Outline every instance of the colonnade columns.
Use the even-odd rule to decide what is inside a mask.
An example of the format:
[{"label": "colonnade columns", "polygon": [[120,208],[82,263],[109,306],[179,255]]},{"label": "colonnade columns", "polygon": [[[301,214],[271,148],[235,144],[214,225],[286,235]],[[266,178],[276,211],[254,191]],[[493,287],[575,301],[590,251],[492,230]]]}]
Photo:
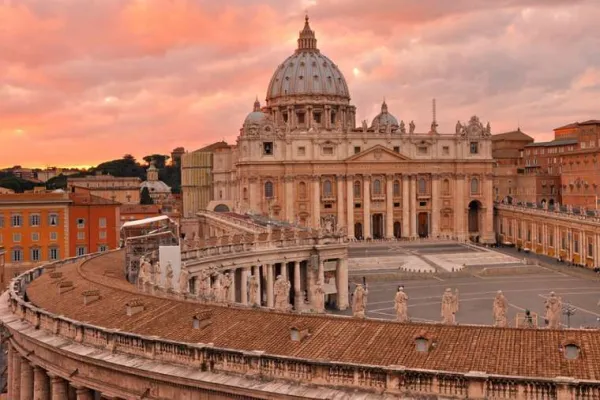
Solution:
[{"label": "colonnade columns", "polygon": [[20,388],[20,400],[29,400],[33,399],[33,367],[30,363],[28,359],[21,357],[21,365]]},{"label": "colonnade columns", "polygon": [[300,278],[301,280],[300,267],[300,262],[295,260],[294,265],[294,296],[295,294],[294,301],[294,307],[296,311],[300,311],[303,301],[301,291]]},{"label": "colonnade columns", "polygon": [[363,183],[364,187],[363,194],[363,239],[369,239],[372,237],[371,232],[371,223],[370,200],[370,175],[363,175],[363,179],[364,179]]},{"label": "colonnade columns", "polygon": [[68,400],[68,388],[66,380],[58,376],[52,375],[50,376],[51,390],[51,400]]},{"label": "colonnade columns", "polygon": [[402,177],[402,222],[401,237],[406,238],[410,237],[410,216],[409,201],[410,197],[409,186],[409,176],[403,174]]},{"label": "colonnade columns", "polygon": [[339,258],[337,263],[336,270],[337,297],[336,302],[339,310],[344,310],[348,308],[348,277],[347,260]]},{"label": "colonnade columns", "polygon": [[431,196],[432,202],[431,225],[431,234],[434,238],[439,236],[440,230],[439,225],[440,213],[439,200],[440,202],[439,180],[439,175],[433,173],[432,178],[432,187]]},{"label": "colonnade columns", "polygon": [[337,211],[337,218],[336,220],[337,224],[337,228],[341,228],[341,227],[345,226],[346,222],[344,215],[344,179],[343,175],[336,175],[337,193],[336,199]]},{"label": "colonnade columns", "polygon": [[231,281],[231,286],[232,290],[229,291],[229,299],[228,299],[231,303],[235,303],[236,293],[236,278],[235,269],[231,269],[229,272],[229,277]]},{"label": "colonnade columns", "polygon": [[254,301],[254,302],[260,306],[261,304],[262,306],[262,290],[260,276],[260,267],[258,266],[254,266],[253,270],[253,274],[258,284],[257,297]]},{"label": "colonnade columns", "polygon": [[411,175],[410,178],[410,227],[411,237],[417,237],[417,220],[416,197],[416,187],[417,175]]},{"label": "colonnade columns", "polygon": [[294,178],[290,176],[285,176],[284,179],[285,193],[286,217],[287,221],[291,222],[291,223],[295,222],[294,203],[295,198],[293,195],[293,186]]},{"label": "colonnade columns", "polygon": [[347,232],[349,238],[355,238],[354,225],[354,200],[353,185],[354,175],[346,175],[346,191],[347,213]]},{"label": "colonnade columns", "polygon": [[44,369],[38,366],[34,366],[34,386],[33,390],[34,394],[34,400],[50,400],[50,387],[49,378]]},{"label": "colonnade columns", "polygon": [[10,376],[12,387],[12,394],[11,399],[20,399],[21,387],[21,356],[18,351],[14,350],[12,360],[12,376]]},{"label": "colonnade columns", "polygon": [[240,293],[241,300],[241,304],[246,305],[248,304],[248,292],[247,288],[248,282],[248,271],[249,267],[245,267],[247,268],[242,268],[241,272]]},{"label": "colonnade columns", "polygon": [[273,277],[274,273],[273,268],[273,264],[268,264],[266,265],[267,283],[267,307],[273,308],[274,304],[274,281]]},{"label": "colonnade columns", "polygon": [[313,196],[313,202],[312,206],[313,206],[312,214],[313,228],[318,229],[321,227],[320,220],[320,211],[321,207],[320,190],[320,177],[317,175],[312,177],[313,188],[312,192]]},{"label": "colonnade columns", "polygon": [[389,174],[386,177],[386,234],[386,238],[390,239],[394,237],[393,226],[394,221],[393,210],[393,175]]},{"label": "colonnade columns", "polygon": [[85,387],[78,386],[74,385],[75,391],[77,400],[94,400],[93,393],[91,390]]}]

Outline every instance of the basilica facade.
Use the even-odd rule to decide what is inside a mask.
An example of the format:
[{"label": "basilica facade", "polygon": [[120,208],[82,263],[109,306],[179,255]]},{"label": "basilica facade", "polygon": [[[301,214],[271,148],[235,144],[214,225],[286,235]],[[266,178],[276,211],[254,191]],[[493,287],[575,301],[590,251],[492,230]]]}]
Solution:
[{"label": "basilica facade", "polygon": [[[439,132],[435,116],[424,130],[413,122],[399,120],[390,111],[384,100],[379,114],[371,121],[356,122],[356,107],[352,105],[348,85],[338,66],[318,50],[316,37],[307,19],[298,39],[297,50],[276,68],[268,87],[264,107],[257,101],[243,123],[236,145],[221,148],[212,154],[212,190],[209,210],[259,214],[327,231],[342,232],[350,238],[359,240],[425,237],[471,238],[487,243],[494,242],[491,134],[489,123],[485,126],[475,115],[465,123],[458,121],[452,133]],[[195,204],[184,204],[188,214]],[[187,184],[183,181],[184,197]]]}]

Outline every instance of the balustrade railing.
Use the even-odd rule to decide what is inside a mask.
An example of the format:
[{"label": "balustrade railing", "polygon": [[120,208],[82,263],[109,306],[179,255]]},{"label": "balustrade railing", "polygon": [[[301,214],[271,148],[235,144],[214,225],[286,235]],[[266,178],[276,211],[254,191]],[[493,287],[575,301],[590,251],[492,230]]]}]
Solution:
[{"label": "balustrade railing", "polygon": [[587,213],[583,214],[577,214],[559,210],[553,210],[541,208],[536,208],[518,205],[497,203],[493,206],[499,210],[523,212],[534,215],[556,218],[562,218],[578,222],[582,221],[593,224],[600,224],[600,216],[595,215],[591,215]]}]

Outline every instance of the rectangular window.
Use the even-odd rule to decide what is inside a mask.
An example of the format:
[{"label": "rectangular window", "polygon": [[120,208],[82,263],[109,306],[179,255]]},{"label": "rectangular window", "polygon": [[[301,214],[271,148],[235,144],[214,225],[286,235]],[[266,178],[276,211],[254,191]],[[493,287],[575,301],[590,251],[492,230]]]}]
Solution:
[{"label": "rectangular window", "polygon": [[361,208],[361,203],[355,203],[355,208],[357,209]]},{"label": "rectangular window", "polygon": [[300,156],[305,156],[306,152],[306,148],[303,146],[301,146],[297,148],[297,155]]},{"label": "rectangular window", "polygon": [[442,154],[445,155],[449,155],[449,146],[443,146],[442,150]]},{"label": "rectangular window", "polygon": [[361,152],[361,147],[359,146],[354,146],[354,154],[357,154]]},{"label": "rectangular window", "polygon": [[50,241],[56,241],[58,240],[58,236],[57,232],[50,232]]},{"label": "rectangular window", "polygon": [[478,142],[470,142],[470,154],[478,154]]},{"label": "rectangular window", "polygon": [[332,204],[330,203],[326,203],[325,205],[324,203],[324,208],[327,209],[332,209]]},{"label": "rectangular window", "polygon": [[326,155],[333,155],[333,147],[329,146],[325,147],[323,147],[323,154]]},{"label": "rectangular window", "polygon": [[562,250],[566,250],[566,239],[564,235],[561,235],[561,248]]},{"label": "rectangular window", "polygon": [[38,248],[32,248],[31,251],[31,260],[32,262],[36,262],[40,261],[41,257],[40,256],[40,249]]},{"label": "rectangular window", "polygon": [[100,231],[99,234],[99,238],[102,239],[106,239],[107,236],[107,232],[105,231]]},{"label": "rectangular window", "polygon": [[77,235],[77,240],[85,240],[85,232],[78,232]]},{"label": "rectangular window", "polygon": [[398,202],[396,202],[393,204],[394,208],[399,208],[400,207],[400,203]]},{"label": "rectangular window", "polygon": [[98,247],[98,251],[100,252],[104,252],[108,250],[108,246],[104,245],[99,245]]},{"label": "rectangular window", "polygon": [[99,217],[99,227],[102,228],[106,228],[107,224],[107,219],[105,217],[101,217],[100,219]]},{"label": "rectangular window", "polygon": [[549,234],[548,239],[549,245],[550,247],[554,247],[554,238],[553,231],[550,230],[548,233]]},{"label": "rectangular window", "polygon": [[417,149],[419,154],[423,155],[427,154],[427,147],[421,146],[420,145]]},{"label": "rectangular window", "polygon": [[263,142],[263,155],[273,155],[273,142]]},{"label": "rectangular window", "polygon": [[54,260],[58,260],[60,255],[59,254],[59,249],[55,247],[51,247],[49,250],[49,260],[54,261]]},{"label": "rectangular window", "polygon": [[297,120],[298,124],[304,124],[305,122],[305,115],[302,111],[302,113],[297,113]]},{"label": "rectangular window", "polygon": [[576,236],[574,237],[573,252],[579,254],[579,243],[578,236]]},{"label": "rectangular window", "polygon": [[77,221],[77,227],[78,229],[82,229],[85,228],[85,219],[83,218],[78,218]]},{"label": "rectangular window", "polygon": [[13,242],[17,243],[20,242],[21,242],[22,236],[21,238],[21,233],[13,233]]},{"label": "rectangular window", "polygon": [[396,153],[400,153],[400,146],[394,146],[393,149],[394,152]]},{"label": "rectangular window", "polygon": [[20,249],[12,249],[11,252],[11,260],[13,263],[22,262],[23,260],[23,251]]},{"label": "rectangular window", "polygon": [[37,232],[33,232],[31,235],[31,240],[34,242],[39,241],[39,233]]},{"label": "rectangular window", "polygon": [[22,225],[22,216],[19,214],[13,214],[11,217],[11,226],[14,227],[21,227]]},{"label": "rectangular window", "polygon": [[87,248],[84,246],[79,246],[76,248],[76,252],[77,256],[82,256],[86,254],[87,252]]},{"label": "rectangular window", "polygon": [[58,226],[59,222],[59,218],[58,214],[54,213],[50,213],[52,214],[49,214],[49,226]]},{"label": "rectangular window", "polygon": [[313,112],[313,115],[315,123],[320,124],[321,122],[321,113],[319,112]]},{"label": "rectangular window", "polygon": [[29,220],[31,228],[32,227],[36,227],[40,226],[40,215],[38,214],[31,214]]}]

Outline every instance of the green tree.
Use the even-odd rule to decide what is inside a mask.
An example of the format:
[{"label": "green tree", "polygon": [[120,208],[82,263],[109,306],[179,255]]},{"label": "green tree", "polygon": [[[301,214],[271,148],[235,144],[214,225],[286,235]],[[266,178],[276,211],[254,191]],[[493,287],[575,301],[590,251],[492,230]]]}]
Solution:
[{"label": "green tree", "polygon": [[103,174],[109,174],[116,177],[138,177],[144,181],[146,177],[146,173],[144,168],[137,162],[133,156],[127,154],[122,158],[101,163],[95,168],[90,171],[92,173],[99,171]]},{"label": "green tree", "polygon": [[140,203],[141,204],[145,205],[154,204],[153,200],[150,195],[149,190],[146,186],[142,189]]}]

